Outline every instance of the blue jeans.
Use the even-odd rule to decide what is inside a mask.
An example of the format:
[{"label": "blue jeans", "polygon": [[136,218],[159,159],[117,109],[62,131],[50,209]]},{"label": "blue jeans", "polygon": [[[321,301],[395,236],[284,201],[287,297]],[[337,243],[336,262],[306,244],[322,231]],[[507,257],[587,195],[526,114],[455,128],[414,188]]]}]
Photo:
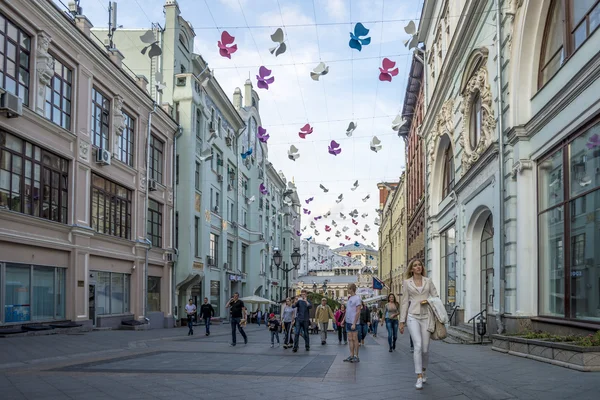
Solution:
[{"label": "blue jeans", "polygon": [[386,318],[385,320],[388,333],[388,343],[390,348],[396,347],[395,346],[395,345],[397,338],[398,330],[398,326],[399,324],[398,319],[392,319]]},{"label": "blue jeans", "polygon": [[297,320],[296,323],[296,328],[294,342],[294,349],[298,349],[299,345],[299,339],[301,329],[302,331],[302,336],[304,339],[305,343],[305,347],[308,349],[310,346],[309,337],[308,333],[309,321],[303,321]]},{"label": "blue jeans", "polygon": [[261,320],[262,319],[257,316],[257,323],[260,328],[260,326]]},{"label": "blue jeans", "polygon": [[358,338],[359,342],[361,342],[367,337],[368,331],[368,325],[366,324],[360,324],[357,326],[358,334]]},{"label": "blue jeans", "polygon": [[193,317],[192,315],[188,315],[188,327],[189,329],[188,334],[193,334]]},{"label": "blue jeans", "polygon": [[210,334],[211,317],[206,318],[205,316],[204,320],[205,324],[206,334]]},{"label": "blue jeans", "polygon": [[276,339],[278,344],[280,343],[279,336],[279,332],[277,331],[270,331],[271,335],[271,343],[273,346],[274,342],[275,337]]},{"label": "blue jeans", "polygon": [[379,323],[379,320],[373,320],[371,324],[371,327],[373,335],[377,335],[377,331]]},{"label": "blue jeans", "polygon": [[237,328],[244,339],[245,342],[247,342],[247,338],[246,334],[240,324],[241,320],[241,318],[233,318],[232,316],[231,320],[232,338],[232,344],[235,345],[236,343],[236,328]]}]

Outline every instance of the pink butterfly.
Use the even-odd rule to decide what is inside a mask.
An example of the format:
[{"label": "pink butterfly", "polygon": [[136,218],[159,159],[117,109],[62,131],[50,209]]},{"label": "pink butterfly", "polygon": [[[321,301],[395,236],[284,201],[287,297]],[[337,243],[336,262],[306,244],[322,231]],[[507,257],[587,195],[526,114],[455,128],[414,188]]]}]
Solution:
[{"label": "pink butterfly", "polygon": [[338,244],[342,247],[346,245],[345,244],[340,242],[340,244]]},{"label": "pink butterfly", "polygon": [[331,231],[331,227],[327,225],[325,227],[325,231],[328,232],[330,232]]},{"label": "pink butterfly", "polygon": [[311,125],[307,123],[307,124],[300,129],[299,136],[300,138],[304,139],[307,137],[305,136],[313,133],[313,127],[309,126]]},{"label": "pink butterfly", "polygon": [[267,89],[268,91],[269,87],[269,84],[273,83],[275,78],[273,77],[268,78],[269,75],[271,75],[272,71],[263,66],[262,65],[259,69],[259,75],[256,75],[258,88]]},{"label": "pink butterfly", "polygon": [[351,257],[352,255],[351,251],[350,253],[349,251],[347,254],[348,257]]},{"label": "pink butterfly", "polygon": [[219,54],[224,57],[231,59],[231,55],[237,51],[237,45],[235,44],[231,46],[227,47],[227,45],[233,44],[235,37],[231,36],[227,31],[223,31],[221,35],[221,39],[218,43],[219,50]]},{"label": "pink butterfly", "polygon": [[379,80],[382,81],[386,81],[391,82],[393,76],[397,76],[399,71],[398,72],[398,68],[394,68],[396,64],[396,63],[387,58],[384,58],[382,62],[382,67],[380,67],[380,71]]},{"label": "pink butterfly", "polygon": [[[351,240],[351,237],[346,235],[345,238],[347,240]],[[350,254],[349,252],[348,254]]]},{"label": "pink butterfly", "polygon": [[354,219],[352,219],[352,223],[356,225],[359,224],[357,223],[359,222]]},{"label": "pink butterfly", "polygon": [[328,152],[333,155],[336,156],[341,153],[342,149],[340,148],[340,144],[338,143],[334,140],[333,139],[328,147]]},{"label": "pink butterfly", "polygon": [[270,137],[270,135],[266,133],[268,131],[261,126],[259,126],[258,129],[257,137],[259,141],[263,143],[267,143],[267,141]]}]

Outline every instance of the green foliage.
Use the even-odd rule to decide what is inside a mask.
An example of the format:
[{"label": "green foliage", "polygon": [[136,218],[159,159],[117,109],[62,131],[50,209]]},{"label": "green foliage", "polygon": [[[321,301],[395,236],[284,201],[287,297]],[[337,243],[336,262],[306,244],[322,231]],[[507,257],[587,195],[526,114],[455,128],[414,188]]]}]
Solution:
[{"label": "green foliage", "polygon": [[584,347],[589,347],[600,346],[600,330],[594,334],[590,334],[586,336],[570,335],[555,335],[545,332],[540,331],[536,331],[512,335],[510,336],[516,336],[521,337],[525,339],[532,339],[553,342],[567,342],[576,345]]},{"label": "green foliage", "polygon": [[[307,294],[307,298],[309,299],[311,303],[315,305],[315,309],[317,305],[321,304],[321,300],[324,296],[320,294],[311,292]],[[341,304],[333,299],[329,298],[327,298],[327,303],[333,311],[340,307]]]}]

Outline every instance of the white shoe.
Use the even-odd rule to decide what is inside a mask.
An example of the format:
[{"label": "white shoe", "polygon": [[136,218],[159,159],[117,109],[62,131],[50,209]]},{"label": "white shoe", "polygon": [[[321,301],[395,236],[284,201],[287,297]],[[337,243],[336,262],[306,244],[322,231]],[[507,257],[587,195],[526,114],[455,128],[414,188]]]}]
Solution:
[{"label": "white shoe", "polygon": [[421,390],[423,386],[423,378],[421,378],[419,377],[417,381],[415,386],[417,390]]},{"label": "white shoe", "polygon": [[422,377],[422,382],[425,383],[427,382],[426,372],[424,371],[423,370]]},{"label": "white shoe", "polygon": [[272,345],[269,347],[274,348],[274,344],[270,344]]}]

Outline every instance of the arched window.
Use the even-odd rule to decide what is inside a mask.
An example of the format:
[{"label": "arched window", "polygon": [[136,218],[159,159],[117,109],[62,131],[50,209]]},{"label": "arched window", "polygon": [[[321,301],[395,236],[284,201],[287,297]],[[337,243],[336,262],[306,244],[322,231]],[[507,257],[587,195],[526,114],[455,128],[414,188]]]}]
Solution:
[{"label": "arched window", "polygon": [[474,150],[477,146],[481,137],[481,123],[482,117],[481,106],[482,108],[481,97],[478,91],[474,98],[471,106],[472,108],[470,114],[470,120],[469,139],[471,148]]},{"label": "arched window", "polygon": [[553,0],[551,5],[546,23],[544,35],[544,41],[542,47],[542,53],[540,59],[539,87],[542,87],[555,74],[563,63],[565,58],[564,33],[564,8],[562,0]]},{"label": "arched window", "polygon": [[450,194],[454,187],[455,177],[453,154],[453,152],[450,144],[449,144],[444,153],[443,179],[443,191],[442,198],[444,198]]},{"label": "arched window", "polygon": [[481,302],[481,310],[485,309],[487,310],[491,305],[493,300],[490,297],[493,291],[493,273],[494,269],[493,262],[494,253],[493,240],[494,232],[492,215],[490,214],[484,225],[480,243],[480,252]]}]

